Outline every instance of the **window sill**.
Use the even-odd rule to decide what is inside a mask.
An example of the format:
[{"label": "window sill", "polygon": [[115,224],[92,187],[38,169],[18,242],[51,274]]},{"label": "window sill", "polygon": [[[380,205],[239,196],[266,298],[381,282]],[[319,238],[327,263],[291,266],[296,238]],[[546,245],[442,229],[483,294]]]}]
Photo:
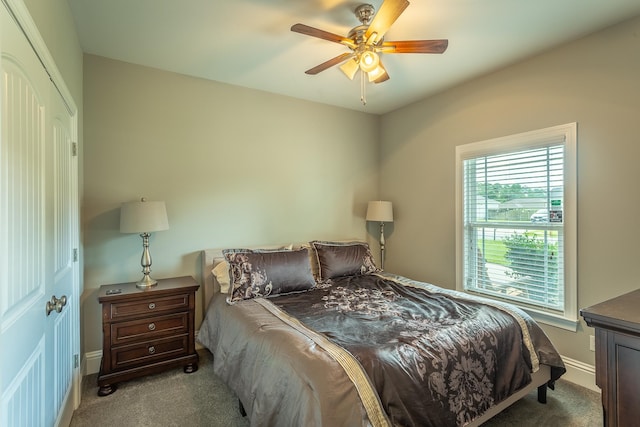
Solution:
[{"label": "window sill", "polygon": [[573,319],[558,313],[558,314],[549,312],[526,305],[520,304],[516,301],[500,298],[493,297],[484,293],[476,292],[469,290],[462,290],[462,292],[479,297],[500,302],[509,304],[518,308],[526,313],[539,323],[552,326],[573,332],[577,332],[579,321],[578,319]]},{"label": "window sill", "polygon": [[529,307],[525,307],[514,304],[531,316],[536,322],[552,326],[574,332],[577,332],[579,321],[576,319],[571,319],[560,315],[556,315],[536,310]]}]

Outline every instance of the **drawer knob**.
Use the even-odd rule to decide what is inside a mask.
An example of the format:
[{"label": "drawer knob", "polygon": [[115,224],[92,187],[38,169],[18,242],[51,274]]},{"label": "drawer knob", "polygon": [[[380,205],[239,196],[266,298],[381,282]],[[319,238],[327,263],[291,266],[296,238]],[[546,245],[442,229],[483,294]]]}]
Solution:
[{"label": "drawer knob", "polygon": [[151,304],[150,302],[148,306],[150,310],[155,309],[156,306],[155,303],[152,302]]},{"label": "drawer knob", "polygon": [[154,346],[150,346],[148,349],[149,354],[154,354],[155,352],[156,351]]},{"label": "drawer knob", "polygon": [[148,326],[148,328],[151,332],[152,331],[156,329],[156,325],[154,323],[150,323]]}]

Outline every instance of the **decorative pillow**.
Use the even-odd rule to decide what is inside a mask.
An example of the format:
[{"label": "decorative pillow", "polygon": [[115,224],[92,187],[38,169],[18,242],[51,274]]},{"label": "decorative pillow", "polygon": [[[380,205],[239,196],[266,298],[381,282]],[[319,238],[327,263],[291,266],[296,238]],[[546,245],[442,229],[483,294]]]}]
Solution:
[{"label": "decorative pillow", "polygon": [[317,257],[315,250],[311,245],[310,243],[308,244],[304,244],[299,247],[307,249],[311,266],[311,267],[312,274],[315,280],[318,281],[320,276],[319,275],[319,269]]},{"label": "decorative pillow", "polygon": [[319,279],[324,280],[336,277],[350,275],[361,275],[374,273],[380,271],[376,266],[368,244],[364,242],[335,242],[314,241],[310,242],[316,254],[319,270]]},{"label": "decorative pillow", "polygon": [[[220,286],[220,293],[229,294],[230,282],[229,263],[224,260],[220,260],[211,271]],[[272,248],[268,248],[254,249],[253,251],[264,251],[262,252],[273,251],[286,250],[291,251],[293,248],[293,243],[285,246]],[[228,249],[231,251],[252,251],[251,249]]]},{"label": "decorative pillow", "polygon": [[229,293],[230,282],[229,269],[229,264],[225,261],[221,261],[213,268],[212,273],[216,279],[216,280],[220,286],[220,292],[225,294]]},{"label": "decorative pillow", "polygon": [[314,287],[315,281],[312,272],[307,249],[303,248],[299,250],[265,250],[227,249],[223,250],[223,254],[229,265],[231,284],[227,301],[231,303],[241,300],[267,296],[296,291],[304,291]]}]

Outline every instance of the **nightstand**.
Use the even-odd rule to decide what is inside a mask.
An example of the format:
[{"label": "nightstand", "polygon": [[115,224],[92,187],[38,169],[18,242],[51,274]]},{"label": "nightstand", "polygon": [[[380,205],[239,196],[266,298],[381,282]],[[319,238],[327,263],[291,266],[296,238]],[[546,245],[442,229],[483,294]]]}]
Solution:
[{"label": "nightstand", "polygon": [[105,396],[115,392],[117,382],[124,381],[181,366],[186,374],[198,370],[198,356],[195,350],[195,294],[200,285],[191,277],[185,276],[176,278],[158,279],[158,284],[149,289],[138,289],[135,282],[100,286],[98,301],[102,304],[103,354],[98,380],[98,395]]}]

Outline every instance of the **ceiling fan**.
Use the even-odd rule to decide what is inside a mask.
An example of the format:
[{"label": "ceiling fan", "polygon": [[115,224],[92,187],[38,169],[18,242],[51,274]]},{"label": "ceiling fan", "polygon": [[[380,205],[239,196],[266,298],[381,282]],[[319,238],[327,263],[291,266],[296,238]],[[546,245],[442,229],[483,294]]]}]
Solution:
[{"label": "ceiling fan", "polygon": [[379,83],[389,80],[389,76],[380,59],[378,53],[443,53],[448,47],[448,39],[428,40],[393,41],[384,41],[384,36],[391,26],[408,6],[410,1],[404,0],[384,0],[378,12],[374,17],[375,7],[369,4],[362,4],[355,9],[355,15],[362,24],[351,29],[346,37],[318,29],[299,23],[292,26],[291,31],[345,45],[351,50],[337,56],[306,71],[305,74],[314,75],[342,62],[340,69],[352,80],[358,70],[367,75],[370,82]]}]

